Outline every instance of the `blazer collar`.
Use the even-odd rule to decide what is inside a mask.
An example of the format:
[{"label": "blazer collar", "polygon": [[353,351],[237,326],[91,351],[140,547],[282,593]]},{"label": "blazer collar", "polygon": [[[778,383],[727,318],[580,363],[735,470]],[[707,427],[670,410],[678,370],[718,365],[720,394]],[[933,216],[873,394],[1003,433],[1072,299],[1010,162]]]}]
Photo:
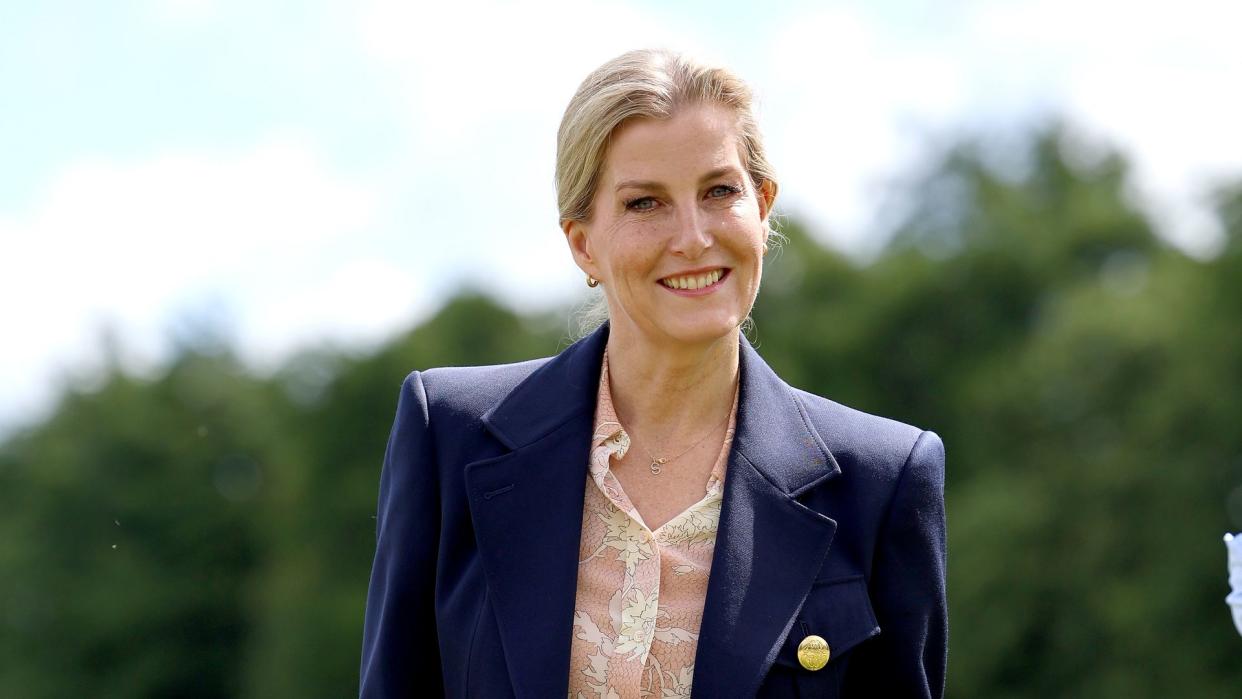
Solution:
[{"label": "blazer collar", "polygon": [[607,342],[609,325],[605,324],[541,365],[481,417],[483,423],[500,442],[510,449],[518,449],[540,439],[572,418],[585,412],[593,416],[603,352]]},{"label": "blazer collar", "polygon": [[[606,324],[540,366],[482,418],[487,428],[510,452],[466,465],[466,479],[476,539],[515,694],[521,698],[563,695],[568,678],[587,459],[602,356],[610,328]],[[726,474],[721,516],[697,649],[693,691],[696,696],[754,696],[826,557],[837,522],[797,501],[798,495],[841,472],[795,392],[769,368],[746,339],[741,338],[737,425]]]},{"label": "blazer collar", "polygon": [[[733,448],[742,453],[764,476],[784,493],[795,496],[840,472],[839,467],[792,389],[767,364],[744,336],[740,336],[740,382],[737,423]],[[603,353],[611,327],[606,323],[539,367],[481,418],[492,434],[509,449],[518,449],[539,440],[571,419],[584,413],[593,417]]]}]

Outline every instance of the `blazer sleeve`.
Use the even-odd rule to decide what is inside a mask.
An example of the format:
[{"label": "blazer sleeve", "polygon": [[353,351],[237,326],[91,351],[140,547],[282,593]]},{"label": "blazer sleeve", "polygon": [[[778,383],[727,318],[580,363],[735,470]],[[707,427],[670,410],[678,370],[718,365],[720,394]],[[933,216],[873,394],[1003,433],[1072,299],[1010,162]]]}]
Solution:
[{"label": "blazer sleeve", "polygon": [[882,633],[859,651],[864,651],[851,661],[845,681],[845,696],[943,697],[947,659],[946,527],[944,500],[944,446],[935,432],[924,431],[916,441],[898,477],[893,499],[879,534],[869,589]]},{"label": "blazer sleeve", "polygon": [[443,693],[434,599],[435,569],[438,550],[440,510],[438,477],[429,423],[428,403],[421,375],[416,370],[407,377],[402,386],[380,476],[377,513],[376,548],[366,605],[360,679],[360,697],[367,699],[390,698],[420,695],[438,696]]}]

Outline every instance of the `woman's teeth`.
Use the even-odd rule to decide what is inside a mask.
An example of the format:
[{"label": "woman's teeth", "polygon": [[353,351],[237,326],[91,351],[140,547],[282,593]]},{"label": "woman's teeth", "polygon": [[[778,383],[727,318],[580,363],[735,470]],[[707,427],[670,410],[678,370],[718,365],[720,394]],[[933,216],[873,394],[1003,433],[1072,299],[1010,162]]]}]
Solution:
[{"label": "woman's teeth", "polygon": [[664,278],[659,281],[666,286],[673,289],[688,289],[690,290],[702,288],[716,283],[722,277],[723,269],[717,269],[710,272],[698,275],[694,275]]}]

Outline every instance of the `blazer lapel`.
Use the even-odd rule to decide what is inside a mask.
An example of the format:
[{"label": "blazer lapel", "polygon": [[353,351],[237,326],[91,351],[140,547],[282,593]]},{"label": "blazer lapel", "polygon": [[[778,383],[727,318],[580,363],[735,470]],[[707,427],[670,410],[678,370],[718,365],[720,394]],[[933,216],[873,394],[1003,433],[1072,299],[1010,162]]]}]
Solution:
[{"label": "blazer lapel", "polygon": [[755,696],[827,555],[836,527],[836,521],[799,503],[794,497],[840,473],[839,466],[813,427],[791,388],[782,381],[743,337],[740,362],[740,391],[736,431],[726,476],[721,515],[696,656],[692,694],[697,697]]},{"label": "blazer lapel", "polygon": [[517,697],[563,696],[567,689],[587,461],[601,361],[609,329],[606,324],[537,369],[482,418],[489,431],[513,452],[467,465],[465,472],[477,541],[513,687]]},{"label": "blazer lapel", "polygon": [[[512,452],[469,464],[465,472],[476,536],[514,690],[518,697],[561,696],[567,688],[586,468],[600,367],[609,329],[608,323],[540,366],[482,418],[487,429]],[[836,528],[835,521],[798,503],[794,497],[841,471],[793,393],[742,337],[738,414],[696,658],[693,688],[696,696],[754,696],[824,560]]]}]

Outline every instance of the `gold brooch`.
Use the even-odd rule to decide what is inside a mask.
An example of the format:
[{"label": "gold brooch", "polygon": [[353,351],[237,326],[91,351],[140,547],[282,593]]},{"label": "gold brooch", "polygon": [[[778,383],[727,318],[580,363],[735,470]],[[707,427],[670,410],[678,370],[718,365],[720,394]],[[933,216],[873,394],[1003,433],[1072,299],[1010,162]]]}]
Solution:
[{"label": "gold brooch", "polygon": [[826,640],[817,635],[808,635],[799,643],[797,654],[799,662],[806,670],[817,671],[821,669],[827,664],[830,657],[830,648]]}]

